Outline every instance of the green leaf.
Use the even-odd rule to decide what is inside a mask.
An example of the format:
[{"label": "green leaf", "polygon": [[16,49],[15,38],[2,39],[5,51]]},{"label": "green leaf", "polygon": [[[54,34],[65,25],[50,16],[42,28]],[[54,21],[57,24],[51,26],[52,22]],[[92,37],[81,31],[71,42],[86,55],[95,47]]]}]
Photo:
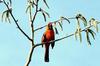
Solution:
[{"label": "green leaf", "polygon": [[89,32],[92,36],[94,40],[95,38],[95,36],[93,36],[97,34],[93,31],[94,30],[88,29]]},{"label": "green leaf", "polygon": [[6,21],[7,23],[7,20],[10,24],[11,22],[9,16]]},{"label": "green leaf", "polygon": [[57,29],[58,28],[54,27],[56,34],[59,34]]},{"label": "green leaf", "polygon": [[78,26],[77,31],[80,41],[81,43],[82,41],[81,30],[80,26]]},{"label": "green leaf", "polygon": [[6,16],[8,19],[9,15],[9,11],[7,10]]},{"label": "green leaf", "polygon": [[77,14],[76,18],[77,16],[77,18],[82,20],[85,27],[86,25],[87,27],[87,21],[85,17],[83,16],[81,15],[83,14]]},{"label": "green leaf", "polygon": [[9,12],[6,12],[6,13],[5,19],[6,23],[9,16]]},{"label": "green leaf", "polygon": [[49,17],[47,18],[50,18],[49,12],[48,14],[47,12],[43,10],[44,14],[45,14]]},{"label": "green leaf", "polygon": [[48,4],[47,4],[46,0],[43,0],[43,1],[48,8],[49,8]]},{"label": "green leaf", "polygon": [[69,22],[67,23],[70,23],[69,19],[68,19],[64,17],[60,17],[63,19],[67,21]]},{"label": "green leaf", "polygon": [[77,21],[78,29],[80,27],[80,23],[78,18],[77,17]]},{"label": "green leaf", "polygon": [[42,12],[43,18],[44,16],[44,20],[46,23],[46,14],[45,16],[44,12]]},{"label": "green leaf", "polygon": [[59,22],[58,21],[59,27],[60,25],[62,32],[63,30],[63,28],[61,23]]},{"label": "green leaf", "polygon": [[59,23],[62,23],[63,18],[61,16],[59,21],[61,22]]},{"label": "green leaf", "polygon": [[98,23],[93,17],[92,19],[91,17],[90,22],[95,28],[98,33],[98,24],[96,23]]},{"label": "green leaf", "polygon": [[[8,19],[9,23],[10,23],[10,12],[13,10],[11,9],[7,10],[2,13],[2,22],[4,18],[5,18],[6,23]],[[4,17],[4,16],[5,16],[6,17]]]},{"label": "green leaf", "polygon": [[77,41],[77,29],[75,32],[75,38]]},{"label": "green leaf", "polygon": [[34,6],[36,6],[35,2],[30,0],[28,1],[28,5],[26,9],[26,13],[33,8],[32,7],[34,8]]},{"label": "green leaf", "polygon": [[31,7],[30,5],[29,5],[26,9],[26,14],[28,11]]},{"label": "green leaf", "polygon": [[85,18],[86,17],[81,16],[81,18],[79,19],[83,20],[84,26],[87,26],[87,22]]},{"label": "green leaf", "polygon": [[96,20],[94,23],[94,28],[95,26],[97,33],[98,31],[98,25]]},{"label": "green leaf", "polygon": [[46,21],[46,14],[49,18],[50,17],[48,13],[42,9],[41,10],[41,7],[39,11],[41,11],[44,18],[45,23]]},{"label": "green leaf", "polygon": [[5,21],[7,21],[8,20],[10,24],[10,20],[9,16],[10,18],[9,9],[6,14]]},{"label": "green leaf", "polygon": [[86,38],[89,46],[90,44],[91,46],[91,42],[90,42],[88,30],[86,30]]},{"label": "green leaf", "polygon": [[7,12],[7,10],[3,12],[2,15],[2,22],[4,18],[4,16]]}]

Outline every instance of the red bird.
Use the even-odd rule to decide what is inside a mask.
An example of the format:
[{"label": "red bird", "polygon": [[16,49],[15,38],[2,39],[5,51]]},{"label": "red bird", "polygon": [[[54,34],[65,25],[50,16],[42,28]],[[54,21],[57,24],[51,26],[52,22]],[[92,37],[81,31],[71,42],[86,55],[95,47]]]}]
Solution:
[{"label": "red bird", "polygon": [[[45,46],[45,55],[44,60],[45,62],[49,62],[49,47],[51,43],[52,50],[55,44],[55,42],[49,43],[50,41],[55,40],[55,36],[53,28],[52,23],[49,23],[46,28],[46,30],[42,37],[42,43],[46,43],[44,44]],[[42,46],[43,48],[43,45]]]}]

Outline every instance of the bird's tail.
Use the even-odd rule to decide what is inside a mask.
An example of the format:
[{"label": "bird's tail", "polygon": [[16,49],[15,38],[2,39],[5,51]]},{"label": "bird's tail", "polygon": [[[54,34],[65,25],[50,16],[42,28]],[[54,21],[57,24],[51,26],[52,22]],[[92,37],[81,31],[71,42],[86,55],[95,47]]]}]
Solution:
[{"label": "bird's tail", "polygon": [[49,62],[49,47],[46,47],[45,50],[45,57],[44,61],[47,62]]}]

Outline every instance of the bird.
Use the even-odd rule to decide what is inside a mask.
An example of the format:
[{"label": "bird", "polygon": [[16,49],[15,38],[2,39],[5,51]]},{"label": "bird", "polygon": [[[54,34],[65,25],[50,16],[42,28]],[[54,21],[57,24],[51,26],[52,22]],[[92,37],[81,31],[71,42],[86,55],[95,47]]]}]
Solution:
[{"label": "bird", "polygon": [[[49,25],[46,26],[46,30],[43,35],[42,38],[42,44],[43,42],[42,46],[43,48],[43,44],[45,47],[45,53],[44,60],[45,62],[49,62],[49,50],[50,44],[53,50],[55,43],[53,40],[55,40],[55,35],[52,24],[51,22],[47,24]],[[50,41],[51,41],[51,42],[50,43]],[[52,41],[53,41],[53,42],[52,43]],[[46,44],[44,44],[44,43],[45,43]]]}]

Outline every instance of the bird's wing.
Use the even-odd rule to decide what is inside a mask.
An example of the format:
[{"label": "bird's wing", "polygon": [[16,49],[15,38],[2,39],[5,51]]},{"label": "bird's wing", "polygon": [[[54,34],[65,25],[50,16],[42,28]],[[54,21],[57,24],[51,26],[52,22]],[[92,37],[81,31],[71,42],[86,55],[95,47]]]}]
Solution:
[{"label": "bird's wing", "polygon": [[[52,42],[51,44],[52,50],[54,48],[55,42]],[[55,40],[55,33],[52,38],[52,40]]]},{"label": "bird's wing", "polygon": [[[42,37],[41,43],[42,41],[42,43],[46,42],[46,34],[44,33]],[[43,43],[42,46],[43,48]]]}]

